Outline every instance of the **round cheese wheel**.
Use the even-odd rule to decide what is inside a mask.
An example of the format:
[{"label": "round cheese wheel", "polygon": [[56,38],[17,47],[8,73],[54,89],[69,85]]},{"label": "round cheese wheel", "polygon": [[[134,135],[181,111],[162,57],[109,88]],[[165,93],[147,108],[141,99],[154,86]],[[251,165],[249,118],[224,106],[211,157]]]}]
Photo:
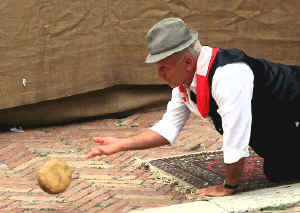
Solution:
[{"label": "round cheese wheel", "polygon": [[72,177],[72,172],[70,168],[65,161],[62,160],[52,159],[43,164],[38,171],[37,175],[37,179],[40,186],[44,191],[50,194],[55,194],[60,193],[66,190],[66,188],[70,185]]}]

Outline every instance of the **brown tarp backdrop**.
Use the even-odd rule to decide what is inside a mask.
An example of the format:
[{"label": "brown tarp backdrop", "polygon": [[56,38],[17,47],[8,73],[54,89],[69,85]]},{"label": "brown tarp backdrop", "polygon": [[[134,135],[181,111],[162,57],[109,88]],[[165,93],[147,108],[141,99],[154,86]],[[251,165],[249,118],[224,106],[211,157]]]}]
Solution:
[{"label": "brown tarp backdrop", "polygon": [[282,63],[300,65],[300,19],[299,15],[300,5],[300,0],[217,0],[211,1],[201,0],[57,0],[0,0],[0,125],[31,125],[48,124],[124,112],[166,103],[170,96],[170,89],[158,80],[155,70],[155,66],[143,63],[147,53],[145,45],[145,36],[149,28],[158,21],[166,17],[180,17],[192,28],[199,31],[200,40],[202,44],[216,47],[242,49],[252,56],[261,57]]}]

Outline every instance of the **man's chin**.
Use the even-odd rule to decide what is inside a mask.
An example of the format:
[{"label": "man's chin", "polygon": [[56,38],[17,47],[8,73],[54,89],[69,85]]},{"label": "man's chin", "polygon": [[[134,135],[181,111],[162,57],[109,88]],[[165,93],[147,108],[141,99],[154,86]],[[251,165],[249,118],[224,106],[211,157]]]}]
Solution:
[{"label": "man's chin", "polygon": [[169,87],[174,88],[178,87],[180,85],[174,84],[172,84],[168,83]]}]

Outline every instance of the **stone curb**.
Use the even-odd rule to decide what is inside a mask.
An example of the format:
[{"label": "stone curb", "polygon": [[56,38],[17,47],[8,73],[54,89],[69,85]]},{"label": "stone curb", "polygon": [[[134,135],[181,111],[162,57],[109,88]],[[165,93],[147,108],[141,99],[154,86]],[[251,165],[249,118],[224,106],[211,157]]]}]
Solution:
[{"label": "stone curb", "polygon": [[168,213],[170,212],[175,213],[184,212],[195,213],[201,211],[201,212],[220,213],[235,213],[250,212],[263,209],[273,209],[285,207],[290,207],[294,205],[300,201],[300,183],[296,183],[298,184],[293,184],[256,190],[247,192],[240,193],[235,195],[225,197],[213,198],[206,201],[196,201],[194,202],[175,205],[157,208],[152,208],[141,210],[135,210],[128,213]]}]

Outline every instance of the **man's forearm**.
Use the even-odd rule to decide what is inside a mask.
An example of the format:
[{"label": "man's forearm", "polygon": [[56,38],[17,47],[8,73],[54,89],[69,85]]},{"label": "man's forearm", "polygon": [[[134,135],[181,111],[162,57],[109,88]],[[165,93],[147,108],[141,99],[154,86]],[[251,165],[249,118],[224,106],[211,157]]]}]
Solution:
[{"label": "man's forearm", "polygon": [[226,184],[228,184],[234,186],[238,184],[239,183],[239,179],[243,170],[244,164],[244,158],[241,158],[238,162],[230,164],[226,164],[225,179]]},{"label": "man's forearm", "polygon": [[167,140],[163,137],[157,133],[149,129],[137,135],[127,138],[122,141],[122,151],[135,150],[151,148],[169,144],[168,140]]}]

